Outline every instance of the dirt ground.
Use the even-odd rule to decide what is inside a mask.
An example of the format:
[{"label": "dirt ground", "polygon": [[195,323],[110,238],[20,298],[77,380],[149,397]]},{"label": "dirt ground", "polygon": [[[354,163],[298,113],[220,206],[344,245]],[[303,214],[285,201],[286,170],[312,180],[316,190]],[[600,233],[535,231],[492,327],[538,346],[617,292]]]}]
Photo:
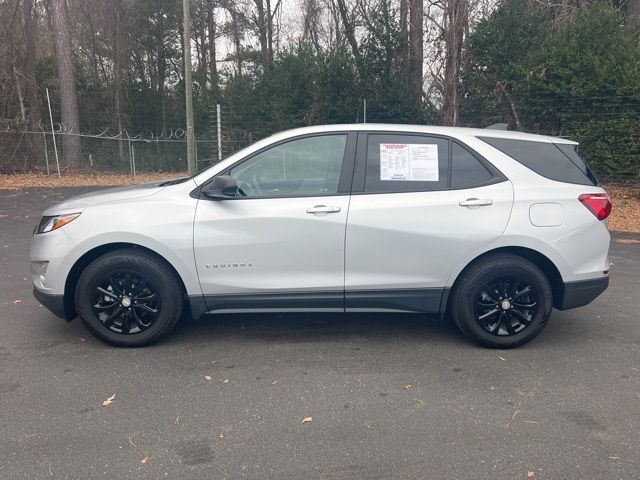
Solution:
[{"label": "dirt ground", "polygon": [[[48,176],[40,174],[28,174],[0,175],[0,189],[19,189],[35,187],[66,187],[89,186],[116,186],[140,184],[186,176],[187,172],[173,172],[169,173],[147,173],[139,174],[134,177],[127,175],[103,174],[65,175],[59,178],[54,175]],[[613,212],[609,219],[609,227],[611,231],[630,232],[640,232],[640,185],[629,186],[605,185],[605,189],[611,196],[613,204]]]}]

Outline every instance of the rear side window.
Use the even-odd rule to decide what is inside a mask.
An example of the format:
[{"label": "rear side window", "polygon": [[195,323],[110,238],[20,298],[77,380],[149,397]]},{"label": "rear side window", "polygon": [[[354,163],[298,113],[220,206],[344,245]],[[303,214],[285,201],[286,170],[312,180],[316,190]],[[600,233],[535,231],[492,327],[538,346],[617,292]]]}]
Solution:
[{"label": "rear side window", "polygon": [[482,140],[496,148],[538,174],[552,180],[569,183],[587,185],[597,185],[595,178],[581,158],[575,153],[579,162],[567,155],[566,147],[575,147],[571,145],[558,145],[551,143],[507,139],[501,138],[478,137]]},{"label": "rear side window", "polygon": [[367,146],[365,192],[370,193],[417,192],[426,191],[443,190],[447,188],[449,168],[449,143],[448,139],[423,135],[372,134],[368,135]]},{"label": "rear side window", "polygon": [[475,187],[492,181],[493,176],[478,159],[467,150],[456,143],[452,143],[451,170],[451,188],[456,189],[461,189]]},{"label": "rear side window", "polygon": [[578,153],[578,146],[570,144],[554,144],[592,181],[592,185],[598,185],[599,183],[597,179],[588,166]]}]

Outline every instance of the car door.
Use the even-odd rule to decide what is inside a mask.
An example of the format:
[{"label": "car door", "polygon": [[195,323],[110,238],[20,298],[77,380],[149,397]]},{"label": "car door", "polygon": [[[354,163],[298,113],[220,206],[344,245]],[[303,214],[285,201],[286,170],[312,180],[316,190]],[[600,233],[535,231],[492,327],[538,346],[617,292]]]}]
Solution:
[{"label": "car door", "polygon": [[233,176],[243,196],[220,200],[200,198],[196,210],[194,226],[194,249],[198,275],[209,310],[236,309],[303,308],[307,309],[344,308],[344,242],[356,138],[356,133],[337,132],[292,138],[265,148],[220,173]]},{"label": "car door", "polygon": [[499,237],[507,226],[513,199],[512,184],[490,164],[466,147],[450,138],[409,133],[362,132],[358,141],[358,156],[354,176],[346,239],[345,278],[345,306],[348,311],[374,307],[431,313],[438,313],[445,286],[454,268],[473,251]]}]

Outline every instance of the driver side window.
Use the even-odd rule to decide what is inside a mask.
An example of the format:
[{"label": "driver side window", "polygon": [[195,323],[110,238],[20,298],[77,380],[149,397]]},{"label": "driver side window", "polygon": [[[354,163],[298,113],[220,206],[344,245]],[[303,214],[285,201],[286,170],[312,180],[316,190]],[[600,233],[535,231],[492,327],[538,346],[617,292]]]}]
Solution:
[{"label": "driver side window", "polygon": [[252,157],[231,169],[230,174],[247,197],[320,196],[337,194],[341,170],[347,138],[347,134],[331,134],[297,139],[270,148]]}]

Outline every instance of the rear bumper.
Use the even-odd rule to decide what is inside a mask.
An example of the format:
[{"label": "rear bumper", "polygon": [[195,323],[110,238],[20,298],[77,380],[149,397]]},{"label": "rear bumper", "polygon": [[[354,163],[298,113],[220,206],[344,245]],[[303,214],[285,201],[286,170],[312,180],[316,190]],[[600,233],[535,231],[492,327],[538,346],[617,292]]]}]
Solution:
[{"label": "rear bumper", "polygon": [[40,303],[57,316],[67,321],[71,320],[67,314],[65,306],[64,297],[62,294],[53,294],[45,293],[41,291],[34,287],[33,292],[35,297]]},{"label": "rear bumper", "polygon": [[563,287],[560,297],[556,303],[555,307],[560,310],[565,310],[580,307],[588,304],[601,294],[609,286],[609,276],[601,278],[565,283]]}]

